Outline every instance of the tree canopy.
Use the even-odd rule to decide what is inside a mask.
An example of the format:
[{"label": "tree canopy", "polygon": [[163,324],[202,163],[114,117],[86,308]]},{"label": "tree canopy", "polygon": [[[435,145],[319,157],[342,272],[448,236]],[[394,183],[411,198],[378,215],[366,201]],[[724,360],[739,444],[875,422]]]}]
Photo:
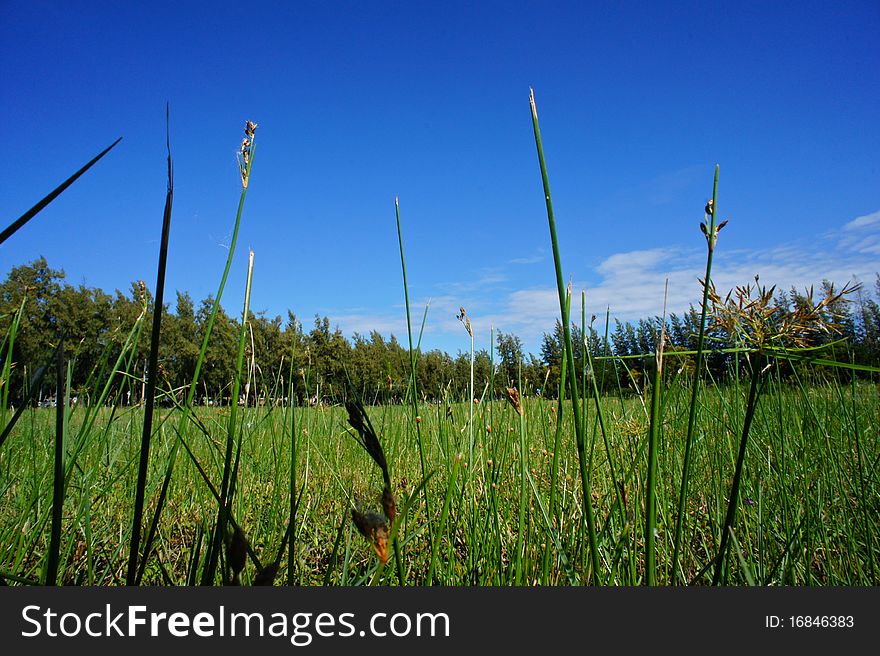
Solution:
[{"label": "tree canopy", "polygon": [[[39,366],[47,364],[62,332],[66,333],[65,356],[71,363],[72,395],[84,394],[97,377],[107,376],[139,316],[153,316],[153,296],[143,282],[133,282],[126,293],[116,289],[112,295],[98,289],[66,284],[64,271],[51,268],[43,257],[12,269],[0,286],[0,335],[5,335],[0,360],[11,360],[7,398],[13,403],[24,398],[29,378]],[[410,357],[393,334],[387,337],[376,331],[349,339],[325,317],[315,316],[312,326],[306,329],[290,310],[286,317],[249,314],[243,389],[251,402],[272,402],[292,396],[300,403],[342,399],[352,388],[369,403],[401,402],[409,388]],[[652,355],[665,325],[667,353],[695,350],[700,314],[693,306],[686,313],[613,324],[607,336],[598,334],[592,325],[572,327],[576,371],[593,376],[603,392],[626,391],[640,386],[655,363]],[[542,337],[539,355],[525,353],[521,339],[513,333],[496,332],[496,357],[484,350],[474,354],[475,396],[490,393],[502,397],[505,387],[523,387],[526,392],[558,396],[563,353],[560,321]],[[159,362],[160,388],[181,398],[195,374],[196,364],[213,301],[211,296],[196,303],[188,293],[177,291],[173,312],[167,303],[163,309]],[[836,357],[878,367],[880,361],[880,275],[871,290],[860,289],[853,299],[841,299],[827,310],[836,315],[841,333],[827,336],[826,342],[845,339],[837,348]],[[222,308],[218,310],[195,397],[199,403],[227,404],[233,379],[241,317],[228,315]],[[428,400],[461,400],[467,397],[470,372],[470,353],[433,350],[417,353],[417,383],[420,394]],[[739,355],[719,352],[733,343],[721,328],[709,326],[706,365],[712,375],[722,380]],[[130,358],[129,378],[143,379],[149,345],[147,330],[141,331]],[[810,302],[808,297],[794,289],[775,294],[776,312],[787,312]],[[667,375],[693,375],[694,357],[682,354]],[[55,386],[54,372],[48,371],[38,398],[50,396]],[[10,356],[9,329],[18,314],[19,322]],[[133,384],[127,402],[138,402],[141,387]],[[585,362],[588,348],[592,364]],[[823,292],[832,287],[826,280]],[[493,379],[496,389],[487,390]]]}]

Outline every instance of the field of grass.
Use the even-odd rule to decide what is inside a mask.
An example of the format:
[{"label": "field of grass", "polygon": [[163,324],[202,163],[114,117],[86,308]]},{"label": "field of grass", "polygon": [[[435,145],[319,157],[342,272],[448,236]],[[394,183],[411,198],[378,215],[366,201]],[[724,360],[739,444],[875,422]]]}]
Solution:
[{"label": "field of grass", "polygon": [[[406,585],[580,584],[594,579],[584,521],[570,408],[564,407],[560,426],[557,402],[528,397],[522,419],[507,401],[481,401],[474,412],[475,448],[472,463],[468,463],[467,405],[420,404],[417,425],[408,406],[375,407],[366,409],[383,442],[399,507],[422,478],[414,428],[420,428],[430,479],[426,487],[432,515],[417,494],[400,528],[400,554]],[[751,431],[725,580],[728,584],[876,585],[880,501],[877,385],[798,385],[769,382]],[[398,584],[396,567],[384,567],[351,522],[351,507],[379,508],[382,481],[375,467],[350,434],[344,407],[295,408],[298,439],[296,470],[302,490],[292,542],[294,584]],[[85,436],[79,433],[89,412],[73,407],[67,421],[68,460],[58,581],[68,584],[118,584],[124,582],[143,409],[101,409]],[[630,585],[645,583],[645,501],[649,410],[639,397],[603,399],[608,450],[593,412],[585,408],[590,463],[590,482],[602,583]],[[0,572],[9,581],[40,581],[49,545],[53,489],[54,411],[36,408],[25,413],[0,454]],[[229,410],[205,409],[196,413],[206,432],[190,432],[189,455],[175,467],[156,540],[142,583],[181,584],[200,581],[217,503],[195,463],[217,488],[223,474],[223,443]],[[682,582],[709,583],[735,466],[745,401],[743,389],[707,389],[700,400],[679,577]],[[291,409],[278,407],[240,409],[241,451],[232,514],[264,567],[279,555],[289,519]],[[657,468],[656,579],[661,585],[671,580],[675,515],[689,405],[689,388],[675,383],[665,390]],[[148,498],[155,498],[175,439],[174,411],[161,411],[148,480]],[[258,568],[252,561],[242,571],[242,583],[252,583]],[[287,557],[281,558],[277,581],[288,581]]]},{"label": "field of grass", "polygon": [[[29,363],[37,390],[47,366],[55,366],[59,403],[54,410],[33,407],[33,398],[13,412],[7,397],[20,309],[3,338],[0,380],[0,581],[27,584],[112,584],[537,585],[877,585],[880,562],[880,481],[880,407],[877,383],[856,380],[856,372],[876,374],[877,369],[829,360],[810,340],[834,331],[833,308],[847,290],[781,314],[772,306],[773,289],[743,287],[724,300],[705,284],[696,352],[664,353],[663,335],[654,354],[653,379],[642,384],[639,395],[599,395],[590,358],[576,370],[569,316],[573,300],[564,280],[534,98],[531,110],[554,260],[563,332],[562,402],[530,395],[521,383],[496,400],[479,391],[495,388],[494,381],[470,381],[468,397],[427,403],[411,377],[404,405],[363,407],[353,387],[341,395],[345,405],[202,408],[193,404],[213,324],[233,258],[253,161],[256,124],[247,121],[240,156],[242,190],[228,254],[192,380],[185,390],[163,390],[157,366],[161,311],[153,317],[147,378],[132,375],[133,345],[147,336],[147,302],[114,363],[108,350],[91,380],[90,405],[69,404],[71,370],[60,335],[51,364]],[[735,341],[729,381],[716,383],[704,370],[705,331],[709,318]],[[252,266],[251,256],[230,399],[248,392],[244,380]],[[711,282],[712,256],[725,221],[717,222],[717,167],[711,200],[705,207],[706,277]],[[173,194],[171,154],[155,301],[161,308]],[[418,348],[409,303],[400,212],[396,207],[412,373]],[[104,152],[2,233],[2,243],[108,151]],[[144,406],[121,406],[127,384],[145,387]],[[295,374],[299,355],[291,352],[290,371],[271,372],[275,380]],[[462,307],[460,319],[472,339],[470,323]],[[174,408],[155,407],[157,397]]]}]

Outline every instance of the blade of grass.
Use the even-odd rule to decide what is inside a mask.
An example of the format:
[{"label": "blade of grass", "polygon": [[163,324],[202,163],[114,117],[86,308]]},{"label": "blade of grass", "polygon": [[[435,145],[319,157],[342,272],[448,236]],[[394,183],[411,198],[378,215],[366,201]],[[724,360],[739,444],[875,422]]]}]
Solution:
[{"label": "blade of grass", "polygon": [[296,324],[294,323],[293,330],[294,336],[291,340],[291,363],[290,367],[289,392],[291,420],[290,470],[289,479],[289,518],[288,525],[290,532],[290,546],[288,553],[287,582],[289,587],[294,585],[294,575],[296,534],[295,530],[296,514],[298,504],[296,498],[296,472],[298,439],[296,425],[296,404],[294,400],[293,384],[296,359]]},{"label": "blade of grass", "polygon": [[103,157],[121,141],[122,137],[120,137],[47,195],[29,210],[9,225],[0,235],[0,245],[4,242],[22,227],[31,219],[62,193],[82,175]]},{"label": "blade of grass", "polygon": [[[180,415],[178,431],[186,438],[188,427],[188,420],[191,415],[192,404],[207,350],[213,327],[234,257],[248,185],[256,152],[255,139],[251,131],[250,149],[247,165],[242,174],[242,187],[237,211],[225,267],[205,328],[205,332],[183,409]],[[155,535],[157,526],[164,508],[164,498],[156,506],[151,523],[149,535]],[[180,442],[176,440],[169,455],[169,463],[173,466]],[[152,544],[149,539],[144,546],[144,553],[150,553]],[[166,476],[170,478],[172,469],[168,469]],[[252,122],[247,123],[249,129]],[[163,484],[163,490],[168,488]]]},{"label": "blade of grass", "polygon": [[232,458],[237,436],[240,447],[241,432],[238,426],[238,411],[242,372],[249,320],[249,308],[254,258],[254,253],[250,250],[248,264],[245,293],[236,364],[233,374],[233,381],[230,410],[226,433],[226,446],[217,519],[214,536],[209,553],[208,566],[203,574],[202,585],[209,585],[214,581],[220,549],[225,533],[229,508],[232,502]]},{"label": "blade of grass", "polygon": [[170,106],[166,104],[167,189],[163,217],[159,255],[148,366],[144,417],[131,537],[126,582],[129,586],[135,584],[138,558],[147,474],[158,368],[159,343],[164,300],[164,290],[173,198],[173,168],[170,147]]},{"label": "blade of grass", "polygon": [[656,367],[652,390],[652,401],[649,434],[647,483],[646,496],[645,551],[646,585],[651,586],[657,586],[656,548],[655,540],[657,505],[656,496],[657,474],[657,466],[660,428],[662,424],[662,412],[661,397],[663,358],[665,335],[666,298],[668,294],[668,278],[664,295],[663,325],[657,348],[656,359]]},{"label": "blade of grass", "polygon": [[59,337],[59,347],[56,352],[56,374],[57,378],[56,397],[56,421],[54,459],[54,475],[51,532],[44,581],[44,585],[52,586],[56,585],[58,576],[64,497],[64,447],[65,419],[67,403],[66,394],[69,390],[70,374],[70,366],[67,367],[67,376],[64,375],[64,335]]},{"label": "blade of grass", "polygon": [[750,360],[751,376],[746,411],[732,485],[730,490],[727,511],[721,533],[721,538],[715,562],[715,570],[712,585],[720,584],[726,558],[728,542],[735,519],[739,500],[739,495],[748,439],[752,423],[757,407],[764,376],[763,368],[765,357],[760,354],[755,354],[754,358]]},{"label": "blade of grass", "polygon": [[4,338],[3,346],[0,350],[6,350],[6,355],[3,361],[2,372],[0,375],[0,408],[0,425],[5,426],[9,395],[9,391],[11,386],[13,357],[16,337],[27,300],[27,295],[25,292],[18,310],[14,315],[6,335]]},{"label": "blade of grass", "polygon": [[[574,363],[571,331],[568,314],[566,310],[566,295],[548,177],[533,90],[530,90],[530,102],[534,134],[542,178],[546,206],[553,253],[566,353],[570,363]],[[576,435],[582,491],[590,550],[590,555],[593,572],[593,579],[596,584],[601,584],[602,576],[600,569],[593,508],[589,487],[589,480],[585,450],[585,443],[580,410],[576,366],[569,366],[569,387],[571,395]]]},{"label": "blade of grass", "polygon": [[[399,205],[399,198],[395,197],[395,209],[405,300],[411,373],[411,400],[413,412],[413,423],[415,423],[417,443],[422,480],[426,480],[426,464],[421,433],[420,423],[415,420],[418,415],[418,401],[416,357],[416,353],[413,347],[410,306],[407,280]],[[423,497],[425,504],[428,527],[428,535],[429,543],[433,549],[434,534],[431,527],[432,517],[430,506],[430,499],[427,486],[422,486]],[[427,581],[429,586],[432,581]]]},{"label": "blade of grass", "polygon": [[685,514],[684,508],[688,493],[692,453],[693,438],[696,420],[696,412],[702,368],[706,320],[707,316],[712,263],[716,240],[717,195],[719,171],[719,166],[716,164],[713,184],[712,211],[708,216],[707,239],[707,259],[705,275],[703,281],[703,294],[700,323],[698,328],[696,360],[685,444],[685,451],[676,520],[672,564],[672,575],[671,584],[675,585],[678,579],[680,550]]}]

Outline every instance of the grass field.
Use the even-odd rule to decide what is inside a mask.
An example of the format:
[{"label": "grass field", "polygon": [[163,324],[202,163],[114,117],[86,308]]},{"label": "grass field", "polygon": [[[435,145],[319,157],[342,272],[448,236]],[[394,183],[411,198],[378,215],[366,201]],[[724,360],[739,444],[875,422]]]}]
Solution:
[{"label": "grass field", "polygon": [[[431,477],[427,487],[431,516],[418,494],[399,530],[402,567],[407,585],[579,584],[592,579],[570,412],[563,409],[561,426],[556,402],[528,397],[522,419],[507,401],[484,401],[475,407],[475,454],[468,464],[467,404],[418,406],[418,425],[409,406],[367,408],[385,449],[397,500],[407,499],[422,478],[414,429],[419,428]],[[751,431],[725,581],[731,584],[876,585],[880,504],[877,385],[799,385],[769,381]],[[303,491],[292,538],[294,583],[344,585],[399,581],[395,567],[385,568],[351,522],[351,507],[378,507],[382,483],[375,467],[350,434],[344,407],[296,408],[297,477]],[[67,423],[66,487],[58,580],[67,584],[118,584],[124,582],[143,410],[138,408],[100,409],[71,408]],[[639,397],[603,399],[608,450],[591,408],[585,407],[590,458],[590,483],[603,584],[637,585],[645,582],[645,525],[648,408]],[[10,580],[40,581],[48,550],[53,492],[54,411],[27,410],[0,455],[0,572]],[[154,549],[144,573],[144,584],[182,584],[200,581],[217,502],[195,464],[219,488],[228,409],[202,409],[196,413],[207,432],[190,431],[191,454],[175,466]],[[679,581],[708,584],[724,521],[745,402],[743,389],[707,389],[700,400]],[[277,558],[289,520],[291,409],[278,407],[240,409],[241,452],[232,514],[264,566]],[[689,402],[689,387],[674,383],[665,390],[657,469],[656,577],[661,584],[671,581],[673,537]],[[174,440],[176,411],[160,411],[146,496],[156,498]],[[242,583],[251,583],[258,569],[250,562],[242,573]],[[281,559],[278,581],[288,581],[287,557]],[[86,434],[79,433],[87,419],[94,419]]]},{"label": "grass field", "polygon": [[[108,349],[90,379],[89,405],[69,404],[71,365],[64,357],[62,337],[54,347],[57,408],[33,408],[33,398],[13,412],[8,402],[13,346],[22,310],[13,315],[2,346],[0,426],[0,579],[10,584],[117,584],[532,585],[877,585],[880,562],[880,482],[880,406],[874,368],[830,359],[811,340],[834,333],[834,309],[847,291],[779,313],[771,289],[743,286],[724,299],[705,284],[695,352],[664,353],[663,334],[638,394],[599,395],[591,355],[576,368],[569,317],[573,299],[565,286],[534,97],[531,113],[546,204],[563,328],[562,395],[575,402],[559,402],[530,395],[521,383],[495,399],[479,390],[496,389],[494,381],[474,380],[472,363],[468,396],[429,404],[414,381],[419,338],[413,335],[400,215],[396,208],[411,367],[405,403],[364,408],[351,388],[342,406],[201,408],[193,405],[214,321],[230,270],[253,162],[255,123],[247,121],[240,154],[241,193],[228,255],[191,382],[170,394],[159,382],[160,313],[154,315],[147,377],[133,374],[134,345],[147,336],[147,301],[113,363]],[[705,328],[710,319],[731,338],[729,380],[718,383],[704,370]],[[230,398],[239,399],[243,389],[252,266],[251,255]],[[712,256],[725,221],[716,222],[718,167],[702,227],[707,246],[706,281],[711,281]],[[154,306],[161,307],[173,193],[171,152]],[[2,233],[1,244],[104,154],[107,149]],[[144,406],[120,406],[127,385],[143,386]],[[301,356],[291,351],[289,371],[265,372],[267,380],[293,379]],[[29,394],[38,389],[47,366],[37,369]],[[460,318],[471,339],[473,364],[473,333],[463,307]],[[156,398],[175,406],[154,408]]]}]

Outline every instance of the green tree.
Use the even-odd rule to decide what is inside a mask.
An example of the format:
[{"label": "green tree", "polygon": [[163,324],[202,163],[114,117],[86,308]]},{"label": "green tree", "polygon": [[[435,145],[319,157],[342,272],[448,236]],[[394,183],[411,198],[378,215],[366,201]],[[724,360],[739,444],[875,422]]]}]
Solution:
[{"label": "green tree", "polygon": [[521,339],[517,336],[511,333],[506,334],[499,331],[496,338],[497,351],[499,355],[501,382],[509,387],[519,387],[518,381],[520,373],[520,367],[525,364],[525,357],[523,345]]}]

